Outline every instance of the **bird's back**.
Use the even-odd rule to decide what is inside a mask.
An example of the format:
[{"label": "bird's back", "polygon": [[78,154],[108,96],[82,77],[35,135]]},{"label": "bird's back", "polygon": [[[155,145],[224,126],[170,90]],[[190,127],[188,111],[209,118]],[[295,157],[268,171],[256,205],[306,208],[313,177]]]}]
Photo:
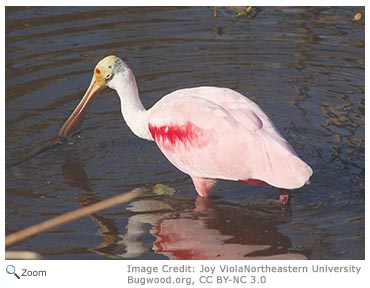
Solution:
[{"label": "bird's back", "polygon": [[214,87],[199,87],[178,90],[165,96],[149,110],[149,128],[153,138],[167,158],[177,167],[184,172],[190,175],[202,178],[233,180],[239,180],[258,179],[276,187],[291,189],[303,186],[312,174],[311,168],[297,156],[294,150],[278,131],[267,116],[258,105],[241,94],[231,89]]}]

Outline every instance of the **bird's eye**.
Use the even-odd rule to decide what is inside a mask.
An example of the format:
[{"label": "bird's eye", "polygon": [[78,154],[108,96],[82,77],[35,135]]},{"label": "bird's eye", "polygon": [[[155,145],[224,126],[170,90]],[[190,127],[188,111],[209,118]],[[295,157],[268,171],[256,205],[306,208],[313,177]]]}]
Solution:
[{"label": "bird's eye", "polygon": [[108,80],[112,78],[112,73],[109,73],[105,75],[105,79]]}]

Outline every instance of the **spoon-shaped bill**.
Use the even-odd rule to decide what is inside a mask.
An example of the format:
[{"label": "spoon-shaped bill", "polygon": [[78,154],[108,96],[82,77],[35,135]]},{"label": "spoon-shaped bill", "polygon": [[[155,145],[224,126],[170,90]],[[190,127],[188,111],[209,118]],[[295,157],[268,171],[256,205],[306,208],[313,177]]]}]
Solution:
[{"label": "spoon-shaped bill", "polygon": [[94,75],[89,86],[82,99],[73,112],[64,124],[59,131],[58,136],[64,139],[69,137],[72,134],[78,130],[81,125],[83,121],[86,110],[89,105],[98,93],[102,88],[97,82]]}]

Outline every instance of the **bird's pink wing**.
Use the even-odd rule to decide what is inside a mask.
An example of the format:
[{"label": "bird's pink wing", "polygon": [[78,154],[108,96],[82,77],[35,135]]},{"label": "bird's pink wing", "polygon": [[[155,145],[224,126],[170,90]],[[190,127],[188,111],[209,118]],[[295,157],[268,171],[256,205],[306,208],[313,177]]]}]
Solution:
[{"label": "bird's pink wing", "polygon": [[162,152],[177,168],[190,175],[202,178],[222,179],[235,181],[253,179],[261,180],[273,186],[290,189],[303,186],[308,180],[312,173],[311,168],[299,158],[291,147],[275,128],[263,111],[252,101],[240,94],[229,89],[210,87],[195,88],[179,90],[164,97],[150,110],[149,129],[153,138]]}]

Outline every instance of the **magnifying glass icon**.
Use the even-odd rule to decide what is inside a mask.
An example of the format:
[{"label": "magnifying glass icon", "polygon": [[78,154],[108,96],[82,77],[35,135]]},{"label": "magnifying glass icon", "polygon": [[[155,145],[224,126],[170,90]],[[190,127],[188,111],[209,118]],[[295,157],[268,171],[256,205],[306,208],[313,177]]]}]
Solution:
[{"label": "magnifying glass icon", "polygon": [[8,265],[6,268],[6,272],[9,274],[14,274],[16,278],[17,277],[19,280],[20,278],[15,271],[15,266],[11,265]]}]

